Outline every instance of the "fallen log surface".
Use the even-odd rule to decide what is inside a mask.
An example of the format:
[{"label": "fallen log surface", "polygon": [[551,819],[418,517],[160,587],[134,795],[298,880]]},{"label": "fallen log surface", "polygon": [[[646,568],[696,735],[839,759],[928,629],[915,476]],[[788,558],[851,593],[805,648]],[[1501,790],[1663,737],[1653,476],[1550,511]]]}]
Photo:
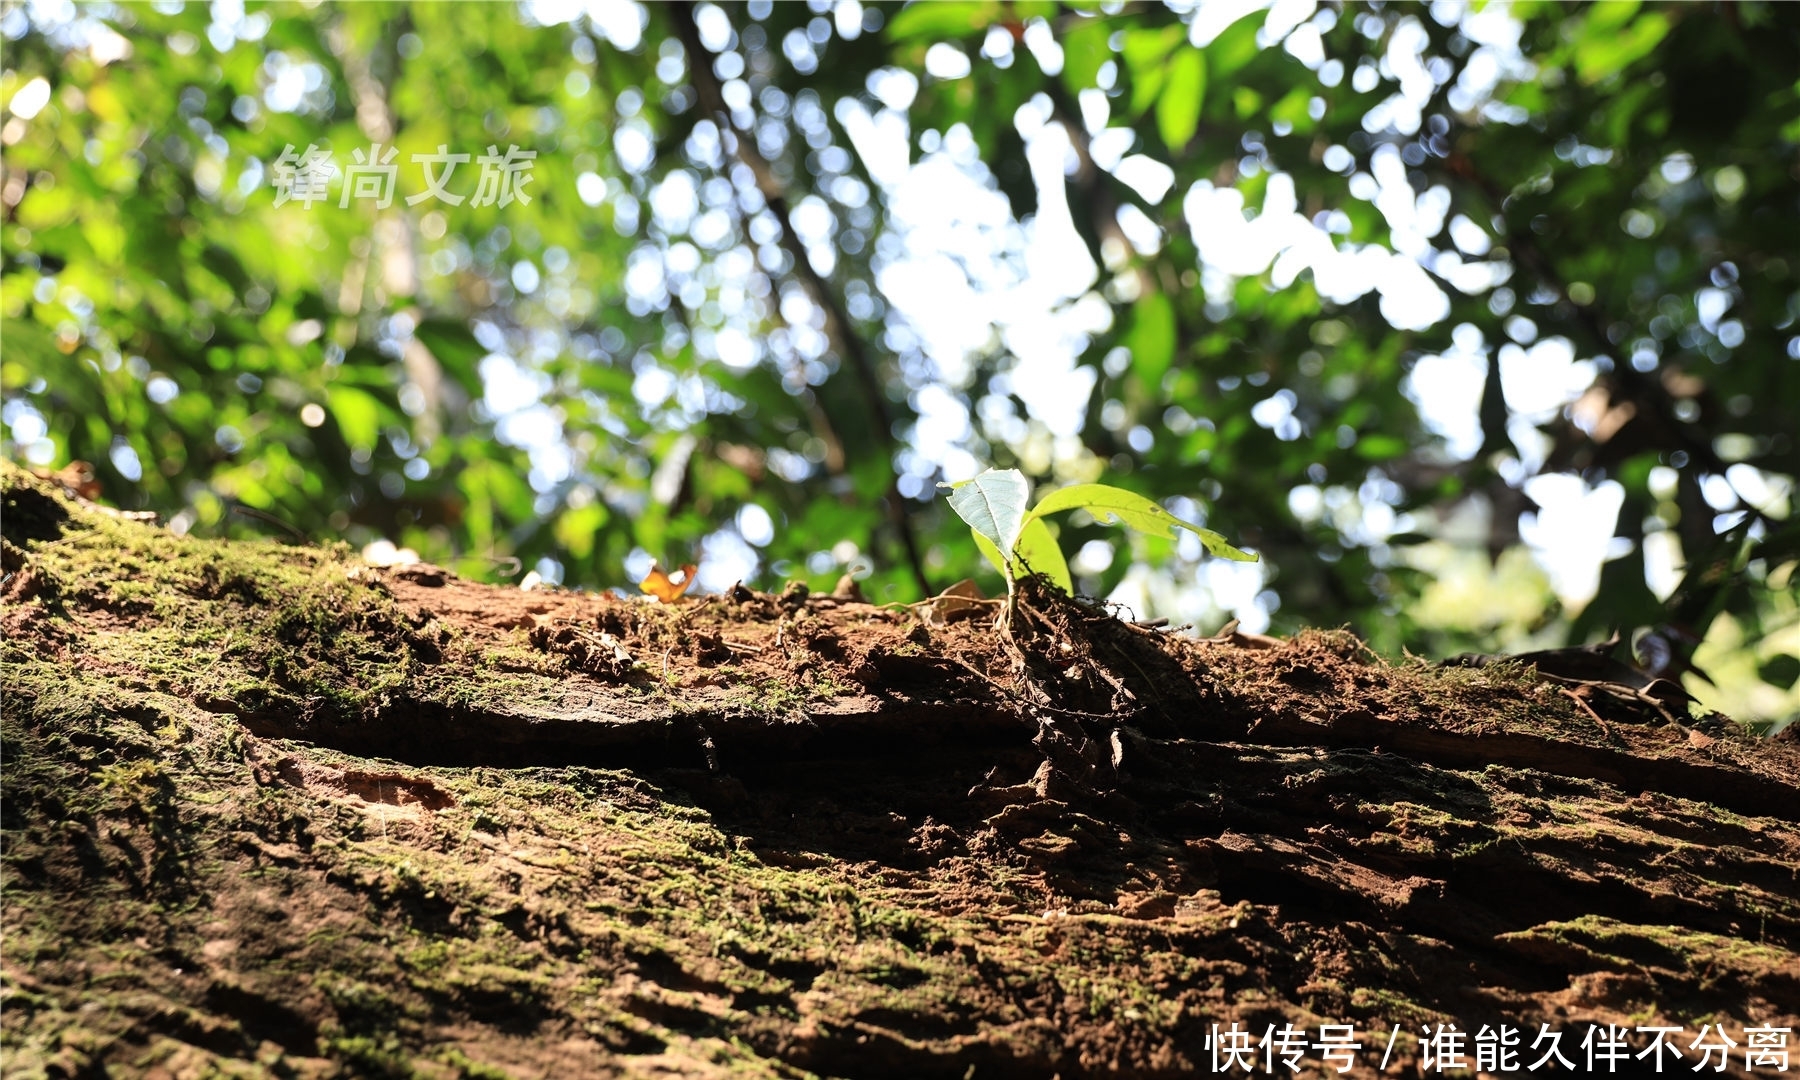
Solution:
[{"label": "fallen log surface", "polygon": [[[793,1076],[1182,1075],[1211,1071],[1237,1024],[1259,1072],[1292,1044],[1309,1072],[1417,1075],[1453,1023],[1470,1069],[1481,1032],[1520,1031],[1523,1072],[1546,1026],[1578,1073],[1596,1045],[1616,1075],[1648,1074],[1660,1026],[1683,1074],[1722,1036],[1732,1075],[1774,1075],[1746,1054],[1800,1024],[1800,746],[1710,717],[1676,723],[1618,700],[1579,700],[1523,665],[1389,665],[1339,631],[1284,640],[1207,639],[1136,626],[1031,585],[1006,635],[982,612],[877,607],[846,598],[746,590],[674,603],[477,584],[432,567],[370,568],[345,549],[191,539],[108,512],[8,466],[4,474],[4,712],[0,725],[5,950],[0,962],[0,1029],[9,1076]],[[1329,1057],[1327,1025],[1350,1025],[1354,1056]]]}]

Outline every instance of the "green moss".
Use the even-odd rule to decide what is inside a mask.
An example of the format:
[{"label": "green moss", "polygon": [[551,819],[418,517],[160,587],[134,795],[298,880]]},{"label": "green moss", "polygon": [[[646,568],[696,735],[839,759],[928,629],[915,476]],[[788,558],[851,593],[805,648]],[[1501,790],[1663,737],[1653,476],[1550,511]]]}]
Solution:
[{"label": "green moss", "polygon": [[127,625],[92,641],[92,657],[107,665],[130,666],[146,685],[187,697],[224,696],[254,711],[285,706],[343,716],[379,707],[415,673],[413,654],[421,640],[384,591],[353,577],[348,548],[302,549],[255,541],[221,546],[77,508],[71,530],[61,541],[29,545],[32,572],[53,583],[61,611],[103,611]]},{"label": "green moss", "polygon": [[464,1080],[514,1080],[513,1075],[505,1070],[497,1067],[474,1061],[458,1048],[450,1047],[437,1054],[437,1060],[456,1070],[456,1075]]},{"label": "green moss", "polygon": [[784,716],[799,712],[804,712],[809,701],[824,692],[779,677],[760,676],[733,682],[727,696],[734,705],[755,712],[775,716]]},{"label": "green moss", "polygon": [[1502,936],[1502,940],[1537,939],[1591,954],[1619,970],[1655,969],[1686,974],[1716,974],[1722,971],[1754,975],[1800,969],[1800,956],[1781,947],[1696,931],[1686,927],[1629,923],[1598,915],[1588,915],[1572,920],[1543,924],[1526,931]]},{"label": "green moss", "polygon": [[[1386,988],[1368,988],[1360,987],[1353,990],[1350,997],[1350,1006],[1356,1014],[1374,1021],[1417,1029],[1421,1024],[1433,1024],[1454,1019],[1422,1005],[1408,997]],[[1405,1051],[1413,1037],[1404,1032],[1397,1039],[1397,1049]]]}]

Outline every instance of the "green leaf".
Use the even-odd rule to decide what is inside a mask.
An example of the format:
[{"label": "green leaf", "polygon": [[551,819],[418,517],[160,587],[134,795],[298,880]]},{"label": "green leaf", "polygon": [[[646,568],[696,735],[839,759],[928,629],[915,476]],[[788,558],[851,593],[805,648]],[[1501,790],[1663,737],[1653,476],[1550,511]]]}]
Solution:
[{"label": "green leaf", "polygon": [[1158,29],[1134,29],[1126,31],[1122,45],[1122,54],[1128,66],[1134,74],[1140,74],[1153,68],[1160,67],[1171,51],[1185,38],[1186,30],[1182,25],[1171,25]]},{"label": "green leaf", "polygon": [[1008,572],[1005,563],[994,543],[979,532],[972,529],[972,534],[978,548],[994,569],[1004,575]]},{"label": "green leaf", "polygon": [[1103,522],[1113,520],[1145,534],[1167,538],[1175,538],[1178,529],[1186,529],[1196,534],[1210,554],[1236,561],[1255,562],[1259,557],[1234,547],[1220,534],[1177,518],[1151,499],[1117,487],[1099,484],[1077,484],[1051,492],[1029,514],[1033,519],[1064,510],[1084,509]]},{"label": "green leaf", "polygon": [[212,243],[201,253],[200,262],[204,266],[222,281],[229,285],[235,290],[240,292],[249,289],[253,284],[237,255],[228,249]]},{"label": "green leaf", "polygon": [[[1587,36],[1576,49],[1575,64],[1579,78],[1584,84],[1592,85],[1624,69],[1650,53],[1669,31],[1670,24],[1666,16],[1654,12],[1639,16],[1627,29],[1619,30],[1605,27],[1604,32]],[[1601,4],[1597,9],[1605,9],[1611,5]]]},{"label": "green leaf", "polygon": [[1388,460],[1402,456],[1407,452],[1410,444],[1397,436],[1382,434],[1364,434],[1359,437],[1355,445],[1355,453],[1365,460],[1375,461]]},{"label": "green leaf", "polygon": [[1587,38],[1603,37],[1615,32],[1629,22],[1642,6],[1639,0],[1609,0],[1609,3],[1593,5],[1585,11],[1587,15],[1583,36]]},{"label": "green leaf", "polygon": [[1167,74],[1166,69],[1159,65],[1135,72],[1132,77],[1132,94],[1129,112],[1133,118],[1140,117],[1159,99]]},{"label": "green leaf", "polygon": [[1312,87],[1300,86],[1295,88],[1270,107],[1269,114],[1271,120],[1286,123],[1296,132],[1303,134],[1311,133],[1315,126],[1310,110],[1313,97]]},{"label": "green leaf", "polygon": [[442,368],[471,396],[479,396],[483,386],[479,371],[479,362],[488,352],[475,338],[463,321],[431,317],[420,322],[414,331],[414,336],[421,341],[437,360]]},{"label": "green leaf", "polygon": [[1166,57],[1184,40],[1185,28],[1178,24],[1157,30],[1132,30],[1125,33],[1121,54],[1131,75],[1132,89],[1130,112],[1133,116],[1141,115],[1158,99],[1167,77]]},{"label": "green leaf", "polygon": [[1069,569],[1057,540],[1041,518],[1031,517],[1023,527],[1015,554],[1015,577],[1027,573],[1040,574],[1048,578],[1065,592],[1073,594],[1073,584]]},{"label": "green leaf", "polygon": [[1778,654],[1760,665],[1758,672],[1760,677],[1764,682],[1783,690],[1791,689],[1800,679],[1800,657],[1786,654]]},{"label": "green leaf", "polygon": [[1030,484],[1019,470],[989,470],[971,480],[952,485],[952,492],[948,500],[951,507],[978,535],[986,537],[999,552],[1015,552],[1026,518],[1026,508],[1030,493]]},{"label": "green leaf", "polygon": [[1173,150],[1183,149],[1193,138],[1199,122],[1206,86],[1206,72],[1204,55],[1196,49],[1182,49],[1177,52],[1168,64],[1166,82],[1156,103],[1156,117],[1159,132],[1166,146]]},{"label": "green leaf", "polygon": [[[1011,576],[1015,579],[1031,574],[1044,575],[1066,593],[1073,593],[1073,582],[1068,566],[1056,539],[1042,519],[1030,517],[1021,532],[1012,563]],[[995,569],[1006,575],[1007,570],[994,543],[978,532],[972,531],[977,546]]]},{"label": "green leaf", "polygon": [[346,442],[353,447],[373,449],[379,436],[381,408],[379,402],[367,392],[344,385],[333,385],[327,392],[331,411]]},{"label": "green leaf", "polygon": [[1224,80],[1257,56],[1262,51],[1257,42],[1258,34],[1265,21],[1264,15],[1260,11],[1239,19],[1206,46],[1211,76]]},{"label": "green leaf", "polygon": [[1063,47],[1065,60],[1061,78],[1071,93],[1079,94],[1083,90],[1096,86],[1099,69],[1112,57],[1108,39],[1111,29],[1107,21],[1096,19],[1082,22],[1065,35],[1060,43]]},{"label": "green leaf", "polygon": [[1253,89],[1247,86],[1239,85],[1233,92],[1233,102],[1237,117],[1241,122],[1259,113],[1263,105],[1263,97]]},{"label": "green leaf", "polygon": [[1146,389],[1153,394],[1159,394],[1163,377],[1169,368],[1176,348],[1177,328],[1174,307],[1167,295],[1156,292],[1147,292],[1134,304],[1131,328],[1124,342],[1132,354],[1133,368],[1142,380]]},{"label": "green leaf", "polygon": [[554,533],[558,541],[573,559],[587,559],[593,550],[596,537],[610,516],[605,503],[596,501],[564,512],[554,523]]},{"label": "green leaf", "polygon": [[1001,14],[1001,6],[992,0],[965,3],[960,0],[915,0],[892,18],[888,25],[887,36],[889,40],[900,41],[916,38],[948,39],[967,36],[987,26]]}]

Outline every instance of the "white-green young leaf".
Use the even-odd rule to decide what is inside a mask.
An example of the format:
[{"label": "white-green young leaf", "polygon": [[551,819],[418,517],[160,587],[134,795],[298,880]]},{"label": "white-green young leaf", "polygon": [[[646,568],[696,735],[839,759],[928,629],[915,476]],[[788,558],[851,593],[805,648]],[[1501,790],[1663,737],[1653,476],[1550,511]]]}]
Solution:
[{"label": "white-green young leaf", "polygon": [[1103,522],[1114,520],[1138,531],[1152,535],[1173,538],[1179,529],[1186,529],[1196,534],[1210,554],[1236,561],[1255,562],[1259,557],[1233,546],[1220,534],[1177,518],[1151,499],[1117,487],[1099,484],[1076,484],[1055,491],[1044,497],[1028,516],[1033,519],[1065,510],[1084,509]]},{"label": "white-green young leaf", "polygon": [[[1012,563],[1012,576],[1016,579],[1031,574],[1041,574],[1068,593],[1073,593],[1073,582],[1068,566],[1055,538],[1044,521],[1034,518],[1028,520],[1021,533]],[[971,530],[978,548],[994,568],[1003,574],[1007,572],[998,550],[992,542],[980,533]]]},{"label": "white-green young leaf", "polygon": [[989,469],[971,480],[951,485],[952,491],[948,499],[949,505],[978,534],[993,544],[998,553],[1014,553],[1025,522],[1030,490],[1029,481],[1017,470],[997,470]]}]

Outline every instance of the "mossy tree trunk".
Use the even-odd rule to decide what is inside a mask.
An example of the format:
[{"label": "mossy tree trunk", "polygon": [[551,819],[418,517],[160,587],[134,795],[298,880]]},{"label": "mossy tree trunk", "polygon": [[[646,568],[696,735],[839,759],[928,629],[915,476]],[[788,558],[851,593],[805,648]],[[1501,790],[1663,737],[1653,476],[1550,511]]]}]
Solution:
[{"label": "mossy tree trunk", "polygon": [[1209,1070],[1212,1027],[1354,1024],[1368,1075],[1391,1043],[1390,1072],[1417,1071],[1424,1025],[1554,1027],[1573,1061],[1589,1025],[1640,1027],[1717,1025],[1742,1045],[1750,1025],[1800,1026],[1800,756],[1792,742],[1754,740],[1717,718],[1680,723],[1504,665],[1469,670],[1383,664],[1344,634],[1204,640],[1128,626],[1028,587],[1008,647],[981,617],[958,621],[801,593],[728,595],[672,605],[472,584],[427,567],[370,569],[345,550],[189,539],[91,507],[10,468],[5,474],[4,955],[0,1024],[9,1076],[992,1075],[1181,1075]]}]

